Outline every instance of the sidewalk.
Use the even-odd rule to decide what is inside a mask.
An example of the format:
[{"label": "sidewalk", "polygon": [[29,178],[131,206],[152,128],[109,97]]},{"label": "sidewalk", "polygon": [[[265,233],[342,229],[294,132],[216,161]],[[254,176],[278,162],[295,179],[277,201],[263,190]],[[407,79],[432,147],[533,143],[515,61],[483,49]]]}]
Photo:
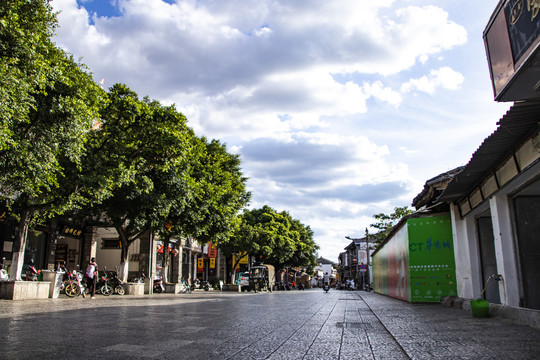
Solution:
[{"label": "sidewalk", "polygon": [[409,357],[421,359],[427,358],[492,359],[540,359],[540,331],[525,325],[518,324],[512,320],[492,317],[486,318],[474,318],[470,311],[453,308],[448,308],[438,304],[411,304],[376,294],[360,292],[361,298]]},{"label": "sidewalk", "polygon": [[[120,359],[252,359],[292,360],[423,359],[540,359],[540,331],[503,318],[474,318],[469,311],[446,307],[440,304],[411,304],[374,293],[330,290],[327,294],[320,289],[300,291],[281,291],[270,293],[248,293],[204,292],[189,294],[160,294],[140,296],[97,296],[96,300],[77,298],[18,301],[0,301],[0,358],[13,359]],[[76,342],[75,351],[66,351],[66,333]]]}]

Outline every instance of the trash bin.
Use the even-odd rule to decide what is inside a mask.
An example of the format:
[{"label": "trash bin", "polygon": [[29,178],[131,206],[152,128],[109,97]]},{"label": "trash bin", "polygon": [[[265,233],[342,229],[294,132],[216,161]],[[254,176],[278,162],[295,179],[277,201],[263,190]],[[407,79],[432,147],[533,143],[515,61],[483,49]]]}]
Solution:
[{"label": "trash bin", "polygon": [[478,298],[480,299],[472,300],[470,302],[471,310],[473,317],[489,317],[489,301]]},{"label": "trash bin", "polygon": [[43,277],[43,281],[45,282],[49,282],[51,283],[49,293],[49,298],[58,298],[62,284],[63,272],[58,272],[47,270],[42,270]]}]

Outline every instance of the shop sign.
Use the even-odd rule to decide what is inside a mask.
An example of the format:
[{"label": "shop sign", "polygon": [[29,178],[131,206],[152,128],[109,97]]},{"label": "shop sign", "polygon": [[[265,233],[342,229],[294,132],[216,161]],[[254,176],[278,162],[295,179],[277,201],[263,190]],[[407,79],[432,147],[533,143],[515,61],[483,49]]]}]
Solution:
[{"label": "shop sign", "polygon": [[[246,255],[240,259],[239,264],[248,264],[249,262],[249,257],[246,253]],[[238,256],[237,254],[233,254],[233,263],[236,263],[237,256]]]},{"label": "shop sign", "polygon": [[62,229],[61,235],[66,236],[77,238],[81,237],[82,233],[83,233],[82,229],[66,226]]},{"label": "shop sign", "polygon": [[212,258],[216,258],[217,256],[217,249],[214,245],[213,243],[209,243],[208,246],[208,257]]},{"label": "shop sign", "polygon": [[210,268],[213,269],[215,268],[215,264],[216,260],[215,258],[211,258],[209,259],[210,261]]},{"label": "shop sign", "polygon": [[199,272],[202,272],[204,268],[204,260],[203,258],[199,258],[197,261],[197,267]]}]

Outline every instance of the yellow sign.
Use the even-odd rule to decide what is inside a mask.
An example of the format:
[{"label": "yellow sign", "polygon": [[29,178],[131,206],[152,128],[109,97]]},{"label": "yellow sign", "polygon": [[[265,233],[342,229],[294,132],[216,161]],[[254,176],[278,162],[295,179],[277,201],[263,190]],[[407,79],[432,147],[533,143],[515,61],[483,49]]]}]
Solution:
[{"label": "yellow sign", "polygon": [[[246,253],[246,255],[240,259],[239,264],[249,264],[249,257]],[[233,264],[236,263],[237,257],[237,255],[235,254],[233,254]]]},{"label": "yellow sign", "polygon": [[199,258],[198,261],[198,268],[200,269],[204,268],[204,260],[203,258]]},{"label": "yellow sign", "polygon": [[215,258],[210,258],[210,267],[211,269],[215,268],[215,264],[216,260]]}]

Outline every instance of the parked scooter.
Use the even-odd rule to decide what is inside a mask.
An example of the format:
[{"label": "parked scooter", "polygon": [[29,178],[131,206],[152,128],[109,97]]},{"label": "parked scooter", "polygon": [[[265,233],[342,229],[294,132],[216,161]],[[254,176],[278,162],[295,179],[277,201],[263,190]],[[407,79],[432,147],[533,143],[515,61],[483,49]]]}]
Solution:
[{"label": "parked scooter", "polygon": [[115,294],[122,295],[126,294],[125,293],[124,283],[119,279],[118,274],[118,266],[114,267],[117,270],[109,272],[109,283],[113,289]]},{"label": "parked scooter", "polygon": [[26,265],[26,269],[27,268],[25,273],[26,275],[26,281],[37,281],[38,279],[38,275],[39,275],[41,271],[36,269],[34,265],[34,261],[32,260],[31,259],[29,265]]},{"label": "parked scooter", "polygon": [[4,260],[5,262],[5,258],[6,257],[2,258],[2,262],[0,264],[0,281],[6,281],[10,278],[9,277],[7,270],[5,269]]},{"label": "parked scooter", "polygon": [[156,277],[158,278],[154,279],[153,286],[153,292],[158,293],[163,293],[165,290],[161,277]]},{"label": "parked scooter", "polygon": [[191,286],[191,290],[202,289],[206,290],[207,292],[210,288],[210,286],[208,282],[206,281],[202,281],[202,283],[199,279],[195,279]]},{"label": "parked scooter", "polygon": [[145,276],[144,272],[143,272],[140,277],[136,277],[131,279],[132,280],[128,279],[128,282],[143,284],[145,283]]},{"label": "parked scooter", "polygon": [[299,283],[297,287],[299,291],[300,290],[304,290],[305,288],[304,284],[303,283]]},{"label": "parked scooter", "polygon": [[188,282],[185,278],[182,278],[181,282],[182,286],[181,292],[186,293],[191,293],[191,287]]},{"label": "parked scooter", "polygon": [[330,287],[328,283],[325,283],[323,287],[323,290],[327,293],[329,291]]}]

